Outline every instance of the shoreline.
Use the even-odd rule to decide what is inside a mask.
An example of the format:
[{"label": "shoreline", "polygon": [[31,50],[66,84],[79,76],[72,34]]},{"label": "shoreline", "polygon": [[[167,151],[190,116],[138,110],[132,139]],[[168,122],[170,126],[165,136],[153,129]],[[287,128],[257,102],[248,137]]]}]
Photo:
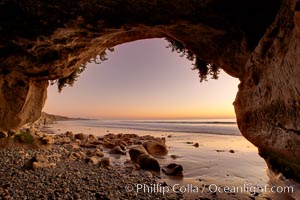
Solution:
[{"label": "shoreline", "polygon": [[[173,162],[183,165],[184,171],[183,170],[184,177],[180,179],[173,177],[162,175],[161,179],[169,184],[180,184],[182,185],[191,183],[200,188],[204,184],[215,184],[223,186],[229,185],[233,187],[238,187],[245,184],[267,187],[271,187],[273,185],[269,177],[266,163],[259,155],[256,147],[240,135],[231,135],[197,134],[174,132],[141,131],[130,129],[109,129],[96,127],[84,126],[73,126],[67,123],[62,126],[57,127],[57,123],[55,127],[61,131],[65,128],[68,129],[72,128],[74,132],[83,132],[89,134],[95,134],[100,136],[109,133],[133,133],[139,135],[152,135],[156,137],[165,137],[169,152],[168,156],[163,158],[158,158],[160,163],[163,165]],[[255,198],[267,198],[278,199],[287,198],[285,194],[259,193]],[[191,141],[200,144],[199,148],[195,148],[192,144],[186,144]],[[241,199],[245,198],[247,199],[253,197],[247,193],[240,196]],[[118,157],[114,160],[118,163],[122,165],[122,158]],[[173,155],[180,157],[175,159],[171,158]],[[230,153],[229,150],[234,150],[234,153]],[[297,185],[295,188],[299,188]]]},{"label": "shoreline", "polygon": [[74,120],[60,121],[56,122],[55,128],[52,129],[53,132],[59,133],[59,131],[66,131],[71,130],[98,135],[102,135],[107,132],[111,131],[115,133],[119,133],[126,131],[126,133],[140,133],[144,134],[156,132],[159,133],[179,133],[183,134],[187,133],[192,134],[210,134],[215,135],[242,136],[237,127],[236,122],[225,122],[217,121],[219,122],[211,121],[201,121],[197,122],[191,121],[187,121],[183,122],[182,120],[178,121],[180,122],[167,120],[168,121],[160,120],[156,121],[152,119],[150,122],[131,120],[102,120],[95,119],[91,120]]},{"label": "shoreline", "polygon": [[[75,152],[81,152],[86,155],[88,151],[95,148],[78,141],[67,140],[62,143],[58,137],[66,138],[60,123],[46,129],[45,135],[53,135],[55,142],[50,150],[23,150],[17,149],[10,151],[8,157],[14,157],[11,162],[7,160],[0,166],[10,166],[19,177],[25,181],[26,177],[31,175],[36,178],[42,174],[46,181],[41,183],[42,185],[53,178],[59,182],[74,179],[78,173],[87,176],[93,175],[107,183],[114,183],[123,180],[123,184],[117,188],[107,186],[114,191],[110,194],[106,193],[108,189],[92,181],[93,185],[89,184],[93,191],[83,185],[81,190],[60,191],[56,184],[47,186],[56,191],[53,198],[64,197],[69,198],[79,196],[84,199],[99,199],[95,195],[102,195],[101,198],[116,199],[114,195],[118,193],[122,194],[123,199],[134,199],[140,197],[151,200],[153,195],[160,199],[240,199],[263,198],[282,199],[282,196],[261,192],[258,187],[268,186],[268,179],[264,171],[262,176],[261,162],[257,163],[255,155],[258,156],[253,150],[253,145],[245,148],[241,142],[245,139],[241,136],[237,136],[200,134],[192,135],[188,133],[179,135],[176,133],[162,133],[156,132],[154,137],[164,137],[169,150],[168,155],[156,158],[162,167],[170,163],[176,163],[183,166],[183,176],[168,176],[161,172],[157,173],[147,171],[140,169],[130,161],[129,155],[110,154],[110,148],[106,148],[99,144],[99,148],[103,150],[104,157],[109,157],[111,164],[106,170],[87,162],[87,157],[74,161],[71,155]],[[25,170],[23,167],[25,162],[37,153],[39,153],[55,163],[56,167],[52,169]],[[229,187],[236,188],[244,185],[251,187],[256,188],[253,194],[248,191],[243,191],[242,193],[213,191],[212,187],[223,188]],[[0,196],[5,197],[8,193],[12,192],[11,197],[14,197],[16,186],[19,191],[22,184],[18,182],[7,187],[0,184]],[[65,178],[57,177],[58,170],[61,173],[70,171],[76,171]],[[107,134],[113,134],[110,132],[101,132],[94,136],[97,140],[101,141],[103,136]],[[150,132],[142,132],[136,131],[139,138],[145,137]],[[54,129],[64,134],[55,135],[48,133]],[[3,174],[9,177],[7,168],[2,169]],[[7,151],[1,150],[1,156],[5,157]],[[172,191],[165,192],[166,188],[175,188]],[[106,174],[100,178],[100,175],[104,170]],[[84,196],[86,191],[90,192],[86,198]],[[131,188],[130,195],[125,189]],[[10,182],[4,178],[0,182]],[[199,147],[192,146],[196,143],[200,144]],[[85,184],[79,180],[78,185]],[[87,130],[94,131],[96,130],[87,128]],[[229,143],[224,141],[229,140]],[[73,133],[82,132],[78,131]],[[34,183],[37,184],[38,180]]]}]

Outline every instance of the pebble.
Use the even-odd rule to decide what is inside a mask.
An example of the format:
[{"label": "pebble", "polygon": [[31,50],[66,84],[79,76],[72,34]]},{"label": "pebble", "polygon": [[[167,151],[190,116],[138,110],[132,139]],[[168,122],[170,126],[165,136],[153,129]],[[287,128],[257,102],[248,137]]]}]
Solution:
[{"label": "pebble", "polygon": [[[0,199],[89,199],[93,200],[100,199],[160,199],[173,199],[178,194],[144,193],[128,192],[124,189],[129,185],[134,185],[138,183],[151,184],[156,183],[157,178],[149,173],[133,173],[133,171],[128,171],[124,166],[112,165],[108,158],[104,158],[104,163],[111,166],[108,168],[101,168],[97,165],[91,165],[86,163],[84,159],[74,159],[70,158],[70,154],[75,152],[78,153],[81,151],[87,152],[89,149],[72,149],[71,145],[54,144],[51,150],[29,149],[14,148],[8,149],[0,149]],[[44,168],[33,170],[24,169],[24,164],[31,158],[37,154],[48,158],[50,162],[56,162],[56,168]],[[172,198],[168,198],[172,194]],[[25,154],[28,156],[23,156]]]}]

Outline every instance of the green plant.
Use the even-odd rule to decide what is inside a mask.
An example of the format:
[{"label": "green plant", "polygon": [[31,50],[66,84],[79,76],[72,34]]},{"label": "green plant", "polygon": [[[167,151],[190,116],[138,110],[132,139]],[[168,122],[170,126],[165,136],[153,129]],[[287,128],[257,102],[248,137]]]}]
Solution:
[{"label": "green plant", "polygon": [[19,132],[19,133],[14,136],[14,141],[18,142],[19,143],[32,144],[34,140],[33,136],[28,132],[22,131]]},{"label": "green plant", "polygon": [[174,39],[167,38],[166,40],[170,43],[169,44],[167,47],[167,48],[171,48],[172,52],[175,52],[180,53],[180,56],[183,57],[185,56],[188,60],[193,61],[194,61],[194,68],[193,66],[192,70],[198,70],[199,74],[200,82],[204,81],[203,80],[207,81],[207,76],[210,75],[212,79],[218,79],[219,73],[220,73],[220,69],[217,65],[213,63],[209,63],[205,61],[198,56],[197,56],[191,51],[185,48],[183,44],[180,42]]}]

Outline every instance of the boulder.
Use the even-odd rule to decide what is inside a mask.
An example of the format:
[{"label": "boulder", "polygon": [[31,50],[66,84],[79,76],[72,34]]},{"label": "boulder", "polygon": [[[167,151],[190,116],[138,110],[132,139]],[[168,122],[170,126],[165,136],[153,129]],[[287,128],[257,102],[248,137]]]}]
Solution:
[{"label": "boulder", "polygon": [[59,162],[61,159],[62,155],[57,153],[53,153],[50,157],[56,162]]},{"label": "boulder", "polygon": [[39,137],[42,138],[44,136],[43,132],[39,131],[35,131],[35,133],[34,134]]},{"label": "boulder", "polygon": [[111,149],[115,147],[115,144],[111,141],[108,139],[104,139],[103,144],[104,147],[107,148]]},{"label": "boulder", "polygon": [[122,150],[125,151],[126,151],[126,146],[122,144],[119,145]]},{"label": "boulder", "polygon": [[40,155],[35,155],[34,157],[30,159],[27,163],[25,163],[24,167],[28,169],[32,169],[34,170],[40,168],[47,168],[51,167],[52,168],[56,166],[56,164],[48,161],[44,156]]},{"label": "boulder", "polygon": [[152,178],[153,176],[153,174],[152,173],[148,171],[144,171],[143,174],[145,176],[148,178]]},{"label": "boulder", "polygon": [[80,146],[80,147],[87,148],[97,148],[97,145],[92,144],[87,142],[88,143],[83,142],[85,143],[81,143]]},{"label": "boulder", "polygon": [[63,137],[61,141],[62,144],[67,144],[71,142],[71,138],[69,137]]},{"label": "boulder", "polygon": [[75,143],[72,143],[68,145],[67,146],[73,149],[79,149],[81,147],[79,145]]},{"label": "boulder", "polygon": [[148,153],[154,156],[162,156],[167,154],[168,152],[168,150],[165,144],[160,142],[154,141],[148,141],[143,143],[144,148],[146,149]]},{"label": "boulder", "polygon": [[199,147],[199,143],[197,143],[193,144],[194,147],[198,148]]},{"label": "boulder", "polygon": [[74,143],[79,144],[83,143],[82,142],[81,140],[77,139],[76,140],[75,138]]},{"label": "boulder", "polygon": [[120,141],[119,146],[120,144],[121,149],[123,145],[125,149],[128,145],[126,142],[127,141]]},{"label": "boulder", "polygon": [[65,136],[70,138],[73,139],[74,137],[74,135],[72,131],[67,131],[65,134]]},{"label": "boulder", "polygon": [[0,139],[3,138],[9,137],[7,136],[9,135],[5,132],[1,131],[0,134]]},{"label": "boulder", "polygon": [[31,127],[28,128],[23,131],[30,133],[32,135],[34,135],[36,131],[36,129],[35,128],[31,126]]},{"label": "boulder", "polygon": [[56,167],[56,164],[51,162],[44,163],[42,162],[33,162],[32,167],[32,169],[45,168],[52,168]]},{"label": "boulder", "polygon": [[103,151],[99,148],[98,148],[93,151],[89,151],[87,152],[87,156],[91,157],[94,156],[99,157],[103,157],[104,155]]},{"label": "boulder", "polygon": [[13,130],[9,130],[7,134],[8,134],[8,137],[12,137],[16,135],[17,133]]},{"label": "boulder", "polygon": [[54,138],[51,136],[47,135],[41,138],[42,144],[49,145],[55,144],[54,143]]},{"label": "boulder", "polygon": [[113,139],[117,137],[116,135],[112,133],[107,133],[109,134],[104,135],[104,139],[105,138]]},{"label": "boulder", "polygon": [[180,157],[181,156],[175,155],[171,155],[172,160],[173,159],[176,159]]},{"label": "boulder", "polygon": [[98,157],[94,156],[90,157],[89,156],[86,160],[86,163],[94,165],[100,164],[99,163]]},{"label": "boulder", "polygon": [[72,159],[79,160],[85,159],[87,157],[86,154],[80,151],[78,152],[73,152],[70,154],[70,158]]},{"label": "boulder", "polygon": [[160,171],[160,166],[157,160],[152,156],[148,154],[143,154],[139,156],[138,155],[137,162],[140,165],[141,169],[144,169],[156,171]]},{"label": "boulder", "polygon": [[113,154],[117,154],[126,155],[126,151],[124,151],[120,146],[116,146],[112,149],[111,149],[110,153]]},{"label": "boulder", "polygon": [[104,144],[102,143],[104,142],[100,141],[96,140],[98,141],[89,141],[91,145],[98,146]]},{"label": "boulder", "polygon": [[89,135],[88,136],[88,142],[93,142],[98,141],[98,139],[95,135],[91,134]]},{"label": "boulder", "polygon": [[141,145],[137,145],[139,146],[132,147],[129,151],[129,154],[132,161],[138,164],[139,164],[142,169],[146,169],[151,170],[158,171],[160,170],[160,166],[158,162],[153,156],[149,155],[145,148]]},{"label": "boulder", "polygon": [[175,163],[172,163],[168,165],[163,167],[162,170],[166,175],[181,176],[182,176],[182,173],[183,169],[182,165],[179,165]]},{"label": "boulder", "polygon": [[74,137],[74,138],[82,141],[87,139],[87,136],[86,135],[82,133],[77,133],[79,134],[75,134]]},{"label": "boulder", "polygon": [[80,151],[78,152],[82,158],[86,158],[87,156],[84,152]]},{"label": "boulder", "polygon": [[100,166],[102,168],[106,168],[110,166],[111,165],[110,158],[106,157],[105,157],[101,159]]},{"label": "boulder", "polygon": [[144,154],[148,154],[148,153],[145,148],[141,145],[136,145],[138,146],[135,146],[129,149],[129,153],[130,157],[133,162],[137,162],[139,156]]}]

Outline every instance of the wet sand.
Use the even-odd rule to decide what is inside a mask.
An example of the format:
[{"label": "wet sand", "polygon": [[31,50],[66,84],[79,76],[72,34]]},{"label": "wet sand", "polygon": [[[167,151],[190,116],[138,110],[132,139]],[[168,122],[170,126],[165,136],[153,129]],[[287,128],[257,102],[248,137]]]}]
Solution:
[{"label": "wet sand", "polygon": [[[265,161],[258,155],[257,148],[241,136],[206,134],[200,134],[172,132],[167,132],[145,131],[125,129],[96,127],[76,126],[68,124],[70,123],[59,122],[49,129],[59,134],[67,131],[71,131],[77,133],[93,134],[97,136],[102,136],[108,133],[133,133],[139,135],[151,135],[157,137],[165,137],[169,151],[168,155],[157,158],[161,166],[171,163],[176,163],[183,166],[183,177],[176,177],[168,176],[162,173],[158,174],[159,182],[166,182],[169,186],[183,187],[184,195],[186,199],[198,199],[200,193],[205,193],[209,199],[269,199],[284,199],[288,198],[283,194],[266,192],[261,188],[266,188],[270,187],[269,180],[267,173],[267,167]],[[125,161],[130,159],[128,155],[110,155],[113,165],[123,166]],[[221,192],[225,186],[233,189],[240,188],[242,191]],[[188,191],[190,187],[198,189],[196,192]],[[196,142],[200,145],[197,147],[193,146]],[[103,151],[108,154],[108,150]]]}]

